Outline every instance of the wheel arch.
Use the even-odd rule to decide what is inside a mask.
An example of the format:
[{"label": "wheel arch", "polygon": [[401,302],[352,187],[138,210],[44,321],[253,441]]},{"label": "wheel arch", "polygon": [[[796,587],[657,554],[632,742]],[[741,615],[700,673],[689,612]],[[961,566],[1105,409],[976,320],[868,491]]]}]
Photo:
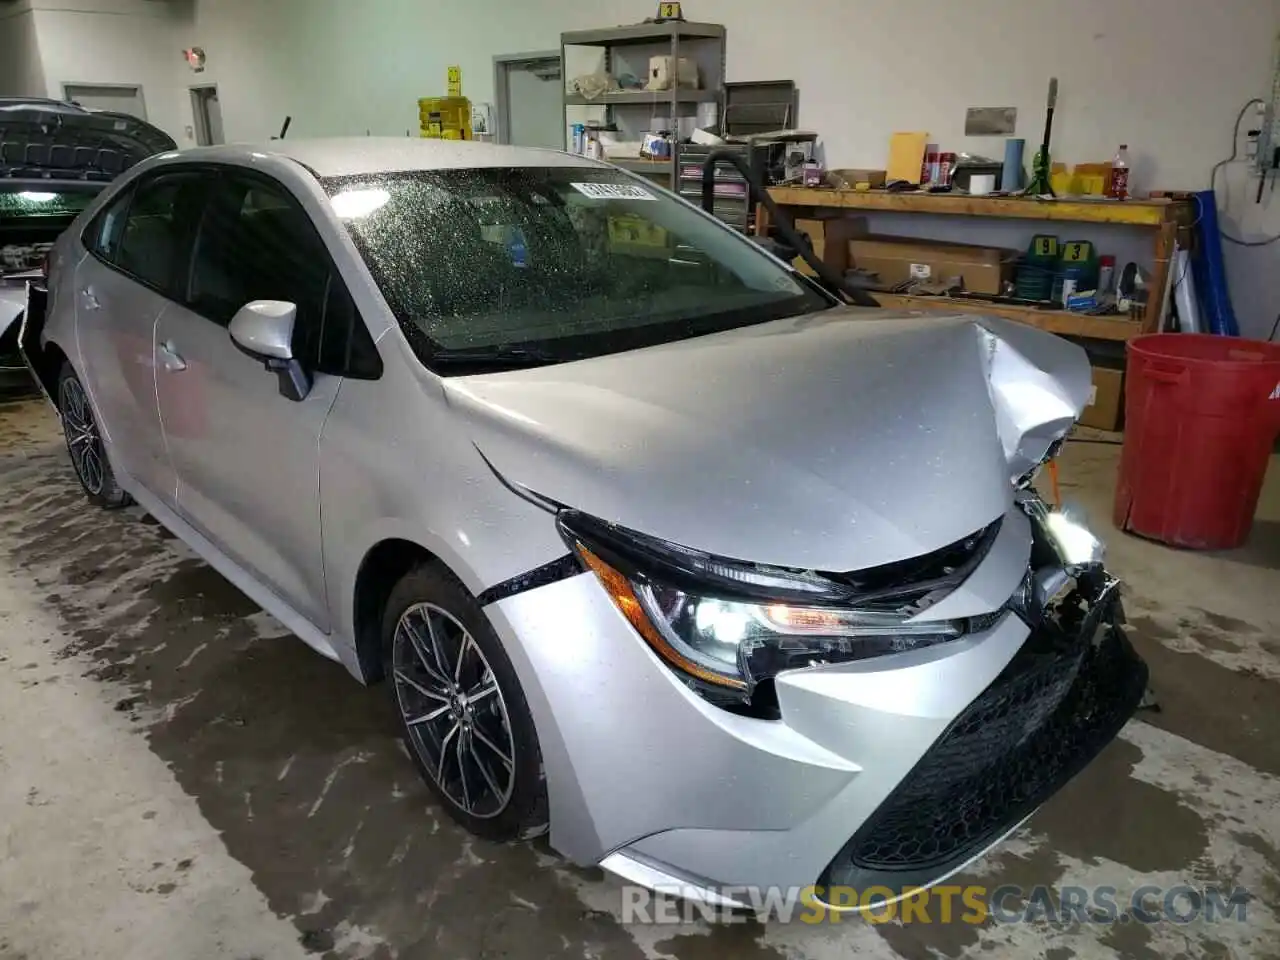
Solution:
[{"label": "wheel arch", "polygon": [[439,556],[416,541],[397,537],[386,537],[367,549],[357,569],[352,601],[353,621],[352,625],[357,657],[363,680],[370,685],[384,680],[381,628],[382,615],[389,597],[397,582],[414,567],[423,564],[433,564],[446,571],[462,582]]},{"label": "wheel arch", "polygon": [[42,388],[52,404],[57,410],[58,381],[63,367],[71,363],[69,356],[55,341],[51,340],[33,350],[26,349],[28,360],[36,375]]},{"label": "wheel arch", "polygon": [[[362,554],[350,592],[353,636],[359,679],[372,686],[385,680],[381,630],[383,612],[397,581],[417,564],[431,564],[455,579],[464,591],[479,602],[483,586],[441,555],[419,542],[387,531]],[[482,611],[511,662],[530,712],[545,767],[547,791],[553,818],[565,823],[583,823],[579,863],[595,862],[598,842],[577,780],[543,683],[526,652],[515,639],[510,625],[502,615],[494,616],[482,606]]]}]

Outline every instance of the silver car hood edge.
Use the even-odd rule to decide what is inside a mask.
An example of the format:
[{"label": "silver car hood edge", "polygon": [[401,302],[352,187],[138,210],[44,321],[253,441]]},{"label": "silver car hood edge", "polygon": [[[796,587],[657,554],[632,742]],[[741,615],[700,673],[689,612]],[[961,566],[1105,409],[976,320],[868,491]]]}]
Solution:
[{"label": "silver car hood edge", "polygon": [[1091,374],[1082,349],[1041,331],[994,318],[915,316],[883,311],[835,310],[583,361],[444,380],[448,401],[465,420],[476,447],[505,479],[538,494],[623,526],[717,555],[795,568],[842,572],[915,557],[963,538],[1003,514],[1012,500],[1012,481],[1036,465],[1076,419],[1087,401]]}]

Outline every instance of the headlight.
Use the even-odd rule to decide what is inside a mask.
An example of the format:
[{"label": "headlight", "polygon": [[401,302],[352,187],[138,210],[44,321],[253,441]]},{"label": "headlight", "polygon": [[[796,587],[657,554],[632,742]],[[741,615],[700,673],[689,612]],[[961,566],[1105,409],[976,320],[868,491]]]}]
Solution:
[{"label": "headlight", "polygon": [[966,632],[967,621],[907,622],[916,611],[897,594],[890,602],[862,603],[855,588],[811,571],[793,571],[716,558],[617,528],[575,513],[561,516],[562,531],[575,552],[596,576],[629,622],[658,655],[712,699],[748,701],[755,685],[786,669],[859,659],[902,651],[955,639]]}]

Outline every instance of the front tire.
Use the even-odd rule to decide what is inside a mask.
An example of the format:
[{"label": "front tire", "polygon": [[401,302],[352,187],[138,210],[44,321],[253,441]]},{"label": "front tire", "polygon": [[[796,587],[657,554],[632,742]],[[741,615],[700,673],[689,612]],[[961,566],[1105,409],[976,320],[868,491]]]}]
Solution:
[{"label": "front tire", "polygon": [[85,389],[70,364],[64,364],[58,379],[58,404],[68,451],[76,474],[90,502],[105,509],[116,509],[128,505],[131,501],[129,495],[119,486],[109,460],[99,427]]},{"label": "front tire", "polygon": [[386,671],[404,742],[420,773],[453,819],[476,835],[498,841],[530,838],[546,831],[548,823],[546,790],[539,745],[527,702],[506,652],[476,601],[449,573],[436,565],[422,564],[405,575],[393,589],[384,612],[382,632]]}]

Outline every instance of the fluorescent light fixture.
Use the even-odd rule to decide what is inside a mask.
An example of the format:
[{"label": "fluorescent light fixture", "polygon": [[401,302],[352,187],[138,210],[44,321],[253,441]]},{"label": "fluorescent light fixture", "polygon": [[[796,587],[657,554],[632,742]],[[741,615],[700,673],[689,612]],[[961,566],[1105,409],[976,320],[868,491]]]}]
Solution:
[{"label": "fluorescent light fixture", "polygon": [[46,203],[56,201],[58,194],[49,192],[23,191],[18,194],[21,199],[34,203]]},{"label": "fluorescent light fixture", "polygon": [[361,188],[343,191],[332,197],[331,204],[335,214],[341,219],[358,219],[369,215],[381,208],[390,200],[390,192],[379,188]]}]

